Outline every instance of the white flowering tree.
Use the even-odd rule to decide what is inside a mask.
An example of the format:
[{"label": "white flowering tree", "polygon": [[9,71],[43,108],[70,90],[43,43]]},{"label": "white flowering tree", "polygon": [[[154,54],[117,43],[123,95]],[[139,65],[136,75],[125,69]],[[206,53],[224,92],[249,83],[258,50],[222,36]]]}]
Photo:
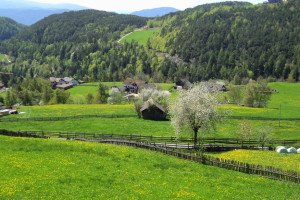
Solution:
[{"label": "white flowering tree", "polygon": [[122,101],[122,95],[119,89],[117,88],[112,88],[109,90],[109,94],[108,103],[111,104],[120,104]]},{"label": "white flowering tree", "polygon": [[216,122],[220,120],[220,115],[218,114],[216,106],[218,105],[218,101],[215,95],[207,92],[207,87],[200,85],[195,85],[192,89],[188,90],[183,90],[179,91],[179,95],[177,100],[172,104],[170,109],[171,119],[171,124],[175,129],[177,137],[182,134],[183,129],[187,129],[191,132],[194,139],[194,144],[196,148],[198,144],[198,139],[201,135],[201,133],[208,132],[216,126]]},{"label": "white flowering tree", "polygon": [[170,92],[165,90],[159,90],[155,88],[150,88],[148,89],[143,89],[139,94],[139,99],[143,101],[146,101],[150,99],[150,98],[154,98],[156,101],[160,102],[169,98],[170,96]]}]

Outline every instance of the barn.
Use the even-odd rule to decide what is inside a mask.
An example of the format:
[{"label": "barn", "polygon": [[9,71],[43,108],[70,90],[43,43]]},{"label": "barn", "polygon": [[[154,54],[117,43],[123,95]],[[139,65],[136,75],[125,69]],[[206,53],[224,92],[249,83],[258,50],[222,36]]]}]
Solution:
[{"label": "barn", "polygon": [[140,110],[142,114],[143,119],[153,120],[160,121],[165,120],[166,118],[166,113],[163,107],[158,103],[154,100],[153,99],[149,99],[149,100],[145,102],[142,106]]}]

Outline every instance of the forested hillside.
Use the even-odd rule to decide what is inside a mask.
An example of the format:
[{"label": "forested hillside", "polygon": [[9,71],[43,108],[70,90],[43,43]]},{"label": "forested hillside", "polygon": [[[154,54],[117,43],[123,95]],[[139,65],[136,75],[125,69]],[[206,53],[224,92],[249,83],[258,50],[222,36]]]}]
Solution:
[{"label": "forested hillside", "polygon": [[[64,13],[50,16],[29,27],[14,37],[1,43],[0,52],[7,54],[11,57],[13,64],[0,67],[0,71],[6,71],[13,72],[17,76],[31,77],[40,76],[44,77],[55,76],[70,76],[91,81],[121,81],[128,77],[146,77],[155,82],[173,81],[184,77],[194,81],[206,80],[216,78],[234,80],[236,84],[240,84],[242,79],[256,78],[260,76],[274,80],[281,78],[298,81],[300,72],[300,2],[295,0],[290,0],[283,3],[255,6],[249,3],[235,2],[227,2],[203,5],[182,11],[151,19],[130,15],[120,15],[113,13],[91,10]],[[147,25],[151,27],[161,27],[148,42],[147,47],[141,45],[134,41],[130,43],[120,44],[116,41],[121,37],[137,28]],[[157,54],[157,52],[163,52],[168,54]]]},{"label": "forested hillside", "polygon": [[0,42],[11,37],[15,35],[25,28],[25,26],[16,22],[10,18],[0,17]]},{"label": "forested hillside", "polygon": [[190,64],[190,68],[186,71],[182,68],[183,74],[191,77],[192,80],[197,80],[213,78],[232,79],[234,78],[239,79],[243,77],[257,78],[258,76],[289,79],[299,80],[300,64],[300,2],[297,0],[289,0],[283,3],[266,5],[252,6],[246,3],[229,2],[199,6],[177,14],[173,14],[149,21],[148,24],[153,26],[162,24],[161,30],[155,34],[149,43],[149,47],[158,50],[169,53],[172,55],[178,54],[182,59]]},{"label": "forested hillside", "polygon": [[[140,47],[136,44],[128,52],[126,46],[120,47],[116,41],[122,34],[132,31],[134,28],[146,25],[146,18],[130,15],[123,15],[93,10],[83,10],[85,11],[71,12],[51,16],[46,18],[31,26],[13,38],[2,43],[0,51],[16,58],[14,64],[7,66],[2,66],[2,70],[13,72],[17,76],[41,76],[45,77],[54,76],[76,76],[82,79],[85,75],[96,78],[91,80],[100,80],[98,78],[104,78],[97,72],[101,72],[107,77],[113,76],[113,72],[118,73],[120,67],[124,67],[131,62],[134,67],[139,60],[137,57],[131,58],[133,52],[138,51],[139,56],[143,56],[144,48]],[[97,64],[96,68],[92,63]],[[124,71],[121,68],[120,72]],[[103,64],[105,69],[102,68]]]}]

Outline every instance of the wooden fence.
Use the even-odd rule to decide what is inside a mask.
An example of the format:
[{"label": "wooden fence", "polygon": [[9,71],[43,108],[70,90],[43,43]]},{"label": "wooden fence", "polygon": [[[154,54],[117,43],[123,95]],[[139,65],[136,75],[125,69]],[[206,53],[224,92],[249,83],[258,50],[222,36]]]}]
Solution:
[{"label": "wooden fence", "polygon": [[[231,160],[222,159],[206,155],[201,154],[199,155],[190,153],[186,153],[182,152],[176,150],[167,143],[160,143],[145,141],[139,140],[141,141],[127,140],[123,138],[122,139],[122,135],[106,134],[79,133],[72,133],[68,132],[64,133],[58,132],[28,131],[16,132],[4,130],[0,130],[0,134],[5,135],[24,137],[28,137],[49,138],[49,136],[55,137],[70,138],[83,141],[92,142],[111,143],[109,144],[122,145],[129,146],[137,148],[141,148],[170,155],[179,158],[189,160],[195,162],[227,169],[249,174],[253,174],[277,180],[293,182],[300,185],[300,180],[299,173],[294,171],[278,169],[270,166],[264,166],[252,164]],[[183,144],[186,145],[191,145],[189,147],[193,148],[193,144]],[[177,149],[181,144],[177,144]],[[116,139],[115,136],[121,136]]]},{"label": "wooden fence", "polygon": [[[32,137],[30,136],[37,137],[55,137],[71,139],[80,137],[90,139],[97,139],[101,140],[114,139],[120,140],[139,141],[146,141],[172,143],[193,143],[193,139],[188,137],[180,137],[178,138],[174,136],[163,136],[141,135],[112,134],[88,133],[67,132],[39,131],[17,131],[1,130],[0,128],[0,134],[5,135],[25,137],[27,136]],[[260,146],[260,141],[253,139],[247,140],[243,140],[236,138],[226,138],[204,137],[199,138],[204,144],[215,145],[221,145],[232,146],[232,148],[229,148],[230,150],[239,148],[244,149],[255,149],[254,146]],[[273,149],[277,146],[287,146],[300,145],[300,140],[272,140],[268,142],[263,146],[270,148],[268,149]]]}]

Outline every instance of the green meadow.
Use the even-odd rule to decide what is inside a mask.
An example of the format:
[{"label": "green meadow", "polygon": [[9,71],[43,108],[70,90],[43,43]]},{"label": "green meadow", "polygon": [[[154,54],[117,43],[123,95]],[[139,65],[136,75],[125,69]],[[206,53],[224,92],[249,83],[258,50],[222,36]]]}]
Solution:
[{"label": "green meadow", "polygon": [[251,164],[254,164],[264,166],[271,166],[275,168],[278,168],[286,170],[291,170],[300,173],[300,154],[280,154],[274,151],[263,151],[243,150],[233,150],[235,151],[231,151],[219,153],[210,154],[215,157],[230,160],[234,160]]},{"label": "green meadow", "polygon": [[150,29],[148,30],[136,31],[132,33],[126,37],[121,40],[121,43],[129,42],[129,43],[133,40],[134,40],[145,46],[146,46],[147,43],[149,38],[151,38],[155,32],[156,32],[160,29]]},{"label": "green meadow", "polygon": [[6,56],[4,54],[0,54],[0,61],[3,61],[4,60]]},{"label": "green meadow", "polygon": [[83,97],[85,101],[86,96],[90,93],[94,95],[98,94],[97,93],[98,87],[92,86],[77,86],[75,87],[74,87],[68,90],[70,93],[70,94],[73,98],[77,96],[75,95],[79,95]]},{"label": "green meadow", "polygon": [[[11,130],[64,131],[98,133],[117,134],[133,134],[142,135],[165,136],[175,136],[175,132],[171,126],[170,121],[155,121],[139,119],[136,117],[128,117],[126,118],[92,118],[72,119],[56,121],[38,121],[0,122],[0,127]],[[248,120],[254,129],[266,126],[273,126],[273,139],[299,139],[300,131],[300,120],[287,120],[290,118],[300,118],[300,112],[297,101],[299,98],[300,84],[284,83],[272,83],[272,88],[278,89],[279,93],[272,94],[271,105],[276,105],[281,102],[286,107],[282,106],[280,119],[278,109],[268,107],[266,108],[253,108],[231,105],[224,105],[219,107],[231,110],[231,116],[258,117],[276,118],[274,120],[267,119],[261,120]],[[83,115],[135,115],[133,104],[116,105],[98,104],[66,104],[64,105],[33,106],[23,107],[19,107],[19,111],[26,113],[24,114],[7,116],[3,118],[22,118],[45,117],[61,117]],[[236,137],[237,128],[243,119],[233,119],[227,118],[217,125],[217,129],[208,134],[202,136],[228,138]],[[96,87],[78,86],[77,93],[75,93],[76,86],[73,88],[74,94],[80,94],[80,88],[98,88]],[[165,88],[169,88],[173,84],[160,84]],[[172,98],[176,98],[176,92],[172,92]],[[291,109],[285,109],[288,105]],[[184,136],[188,136],[187,132]]]},{"label": "green meadow", "polygon": [[278,181],[210,166],[206,166],[153,152],[129,147],[74,141],[64,141],[0,136],[0,171],[0,199],[251,199],[255,200],[264,199],[298,199],[300,195],[299,185],[291,183]]}]

